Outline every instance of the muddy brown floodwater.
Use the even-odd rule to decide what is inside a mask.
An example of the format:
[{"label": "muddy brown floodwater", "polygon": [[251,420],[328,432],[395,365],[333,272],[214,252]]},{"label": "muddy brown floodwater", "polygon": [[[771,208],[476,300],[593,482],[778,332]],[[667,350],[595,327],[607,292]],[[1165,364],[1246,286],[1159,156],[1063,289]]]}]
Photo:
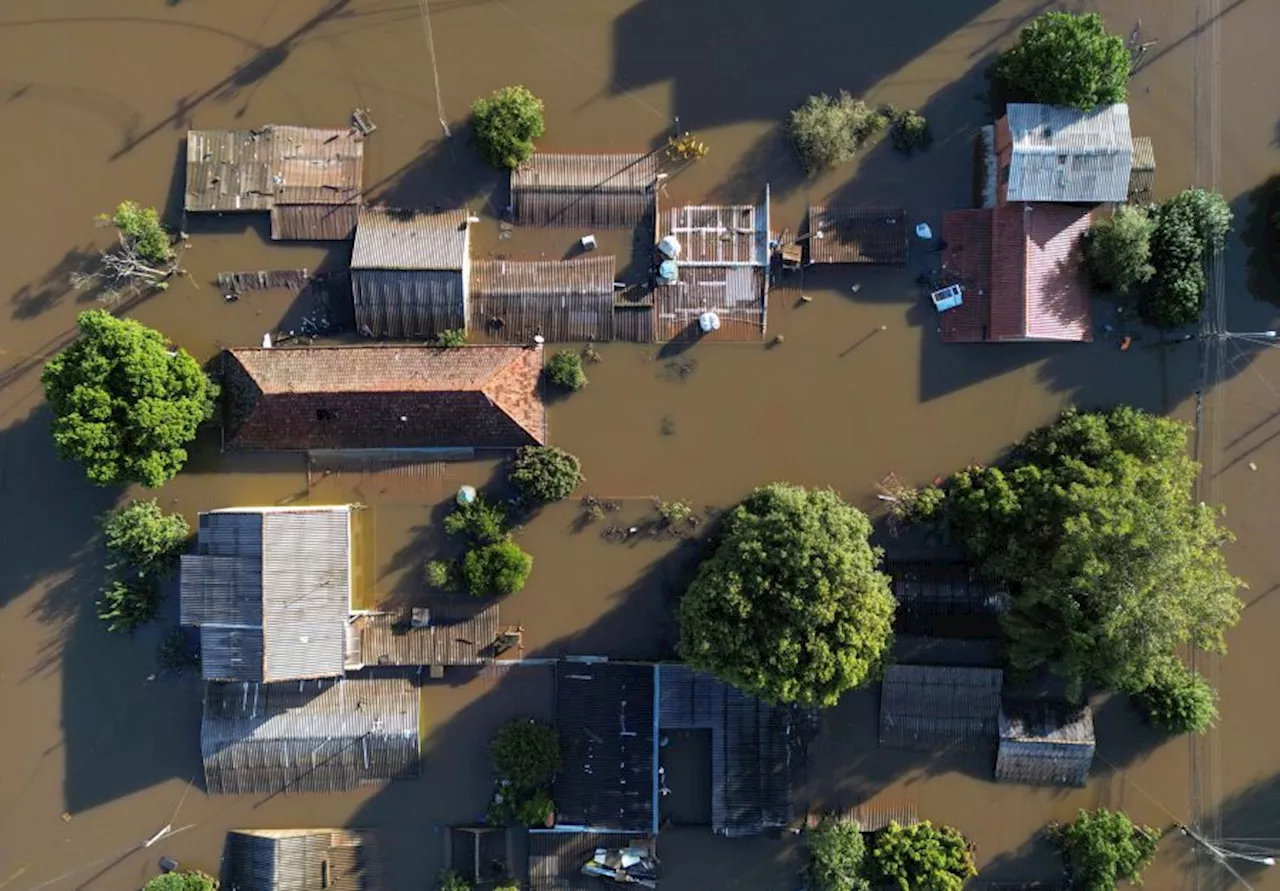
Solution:
[{"label": "muddy brown floodwater", "polygon": [[[671,201],[753,201],[771,183],[774,227],[798,229],[810,199],[906,205],[914,222],[969,203],[972,134],[983,119],[983,67],[1029,16],[1059,4],[1026,0],[818,0],[793,6],[758,0],[431,0],[442,108],[437,105],[418,2],[397,0],[7,0],[0,8],[0,167],[3,171],[0,350],[0,889],[137,889],[162,853],[215,872],[226,828],[353,825],[379,830],[397,888],[428,887],[439,864],[441,826],[478,817],[487,795],[482,741],[505,716],[551,712],[549,680],[534,669],[465,674],[428,688],[424,778],[348,795],[204,796],[199,775],[199,687],[194,680],[153,679],[157,630],[110,638],[92,616],[101,563],[93,518],[130,493],[96,490],[52,454],[38,380],[41,363],[67,341],[84,299],[66,284],[104,238],[92,217],[127,197],[175,211],[181,203],[184,130],[284,123],[341,126],[355,106],[369,107],[380,129],[367,142],[366,183],[372,196],[400,205],[467,205],[484,216],[476,237],[482,253],[560,256],[580,233],[522,233],[500,242],[495,215],[506,199],[499,179],[475,162],[462,122],[472,97],[520,81],[547,101],[547,150],[639,150],[661,143],[676,117],[710,144],[711,155],[666,186]],[[701,345],[673,357],[646,346],[604,345],[587,390],[550,408],[551,440],[583,458],[591,492],[623,501],[623,517],[643,517],[653,496],[720,507],[770,479],[831,486],[871,510],[876,482],[890,472],[916,483],[984,459],[1067,405],[1127,402],[1192,420],[1198,373],[1195,345],[996,346],[942,347],[913,282],[924,254],[902,271],[840,271],[786,282],[770,295],[769,332],[786,334],[784,345]],[[1280,491],[1280,354],[1241,340],[1224,340],[1225,378],[1206,395],[1205,496],[1224,503],[1237,537],[1230,564],[1250,585],[1243,622],[1230,636],[1230,655],[1206,666],[1222,690],[1222,723],[1202,744],[1151,739],[1123,703],[1098,703],[1099,756],[1091,784],[1078,792],[997,786],[965,759],[877,752],[874,695],[858,693],[827,714],[796,797],[799,808],[854,804],[873,795],[961,827],[979,844],[978,862],[990,878],[1052,877],[1034,831],[1082,806],[1119,805],[1154,826],[1196,820],[1218,838],[1280,838],[1280,658],[1274,644],[1280,609],[1274,506]],[[1238,213],[1222,282],[1229,330],[1274,328],[1276,284],[1245,261],[1256,196],[1279,173],[1280,19],[1274,0],[1112,0],[1067,7],[1104,10],[1112,29],[1157,41],[1131,86],[1134,131],[1154,138],[1160,195],[1194,183],[1221,189]],[[529,586],[504,605],[504,616],[528,627],[528,652],[660,656],[670,648],[669,606],[689,559],[673,542],[606,543],[565,505],[543,512],[521,534],[537,565]],[[373,508],[380,595],[414,598],[420,562],[441,547],[435,509],[460,482],[486,483],[493,464],[451,465],[412,483],[342,474],[311,486],[302,456],[220,456],[211,437],[158,497],[190,518],[206,507],[360,499]],[[228,305],[211,280],[223,269],[341,268],[349,249],[269,244],[263,218],[192,221],[191,279],[128,310],[203,359],[298,318],[289,296],[262,291]],[[782,115],[808,93],[840,90],[923,110],[937,138],[931,151],[906,161],[882,144],[828,177],[805,182],[779,134]],[[670,888],[704,888],[709,863],[717,887],[754,891],[792,883],[799,853],[784,840],[724,841],[687,828],[663,838]],[[1228,887],[1227,871],[1197,860],[1176,835],[1167,837],[1146,884],[1155,889]],[[155,850],[137,847],[167,822],[183,830]],[[1280,869],[1249,874],[1254,888],[1280,888]]]}]

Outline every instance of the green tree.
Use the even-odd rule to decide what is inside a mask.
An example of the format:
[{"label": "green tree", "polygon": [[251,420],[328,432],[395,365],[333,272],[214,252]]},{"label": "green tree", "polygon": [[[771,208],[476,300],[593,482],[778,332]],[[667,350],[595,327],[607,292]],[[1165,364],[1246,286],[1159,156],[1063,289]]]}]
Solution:
[{"label": "green tree", "polygon": [[500,505],[489,502],[483,495],[479,495],[470,503],[459,503],[444,520],[444,529],[450,534],[463,534],[474,542],[481,544],[490,544],[503,540],[507,534],[505,529],[506,515],[505,509]]},{"label": "green tree", "polygon": [[892,118],[891,139],[894,149],[909,155],[916,149],[927,149],[933,140],[926,119],[915,110],[907,110],[896,113]]},{"label": "green tree", "polygon": [[887,118],[843,90],[836,98],[824,94],[808,97],[803,104],[790,113],[787,129],[807,173],[816,173],[851,160],[864,143],[887,125]]},{"label": "green tree", "polygon": [[870,886],[862,875],[865,850],[861,829],[856,822],[842,820],[831,813],[822,817],[817,826],[807,834],[810,857],[809,873],[814,891],[869,891]]},{"label": "green tree", "polygon": [[1050,831],[1071,881],[1071,887],[1100,891],[1110,891],[1121,878],[1139,885],[1142,871],[1153,861],[1160,834],[1153,828],[1134,824],[1123,812],[1098,809],[1092,812],[1081,810],[1076,820],[1068,824],[1051,827]]},{"label": "green tree", "polygon": [[212,876],[197,870],[179,872],[177,871],[164,873],[149,880],[144,887],[143,891],[214,891],[218,888],[219,884]]},{"label": "green tree", "polygon": [[582,357],[576,352],[569,350],[563,350],[554,354],[548,362],[546,369],[546,376],[549,383],[558,388],[569,391],[577,391],[587,384],[587,378],[583,366]]},{"label": "green tree", "polygon": [[491,740],[489,749],[495,772],[499,778],[509,780],[517,789],[532,790],[549,786],[561,763],[558,735],[553,725],[530,718],[517,718],[503,723]]},{"label": "green tree", "polygon": [[1190,669],[1174,658],[1170,658],[1159,667],[1151,684],[1136,696],[1137,703],[1152,723],[1170,733],[1206,733],[1217,720],[1217,692],[1202,675]]},{"label": "green tree", "polygon": [[157,572],[164,575],[170,569],[184,546],[190,532],[187,522],[181,514],[165,514],[154,499],[144,501],[135,499],[128,505],[104,516],[101,521],[107,548],[115,558],[108,568],[115,569],[130,567],[139,572]]},{"label": "green tree", "polygon": [[123,580],[115,579],[104,589],[96,605],[98,618],[106,624],[107,630],[114,633],[121,632],[131,633],[139,627],[153,620],[159,611],[160,593],[154,577],[149,575],[139,575]]},{"label": "green tree", "polygon": [[872,526],[866,517],[831,490],[809,490],[784,483],[757,488],[728,515],[718,548],[701,566],[680,604],[680,652],[686,661],[770,702],[833,706],[841,694],[868,681],[882,662],[892,638],[891,626],[895,605],[887,576],[877,570],[882,552],[868,544]]},{"label": "green tree", "polygon": [[1219,510],[1194,500],[1193,485],[1199,467],[1186,456],[1188,426],[1127,407],[1096,413],[1066,412],[1058,422],[1034,432],[1014,448],[1004,467],[973,467],[956,474],[948,483],[948,513],[954,533],[989,577],[1011,580],[1015,592],[1009,612],[1002,617],[1012,667],[1028,672],[1045,663],[1068,679],[1077,697],[1087,685],[1137,692],[1151,686],[1156,668],[1180,646],[1188,644],[1207,651],[1224,652],[1224,631],[1238,621],[1241,607],[1236,591],[1243,584],[1229,573],[1221,548],[1232,536],[1219,523]]},{"label": "green tree", "polygon": [[441,872],[439,880],[439,887],[440,891],[472,891],[472,885],[466,880],[455,870],[445,870]]},{"label": "green tree", "polygon": [[496,167],[514,169],[531,158],[535,150],[534,141],[545,133],[544,103],[523,86],[507,86],[498,90],[489,97],[477,100],[472,107],[473,120],[478,147],[486,161]]},{"label": "green tree", "polygon": [[533,558],[512,541],[506,540],[476,548],[468,552],[462,562],[462,576],[468,590],[473,596],[506,596],[517,592],[523,588],[532,569]]},{"label": "green tree", "polygon": [[1154,227],[1151,237],[1151,258],[1155,271],[1139,302],[1139,312],[1146,323],[1162,328],[1175,328],[1195,323],[1202,311],[1207,287],[1204,266],[1208,254],[1222,248],[1233,215],[1221,194],[1198,189],[1188,189],[1163,202],[1154,209]]},{"label": "green tree", "polygon": [[1086,242],[1086,255],[1089,269],[1095,285],[1125,294],[1151,278],[1155,271],[1151,263],[1151,236],[1155,225],[1154,221],[1146,211],[1129,205],[1119,205],[1110,216],[1100,218],[1091,225]]},{"label": "green tree", "polygon": [[445,348],[455,348],[465,346],[467,342],[467,338],[465,329],[447,329],[440,332],[436,335],[436,345]]},{"label": "green tree", "polygon": [[168,233],[161,224],[158,213],[154,208],[144,207],[135,202],[127,200],[119,204],[114,214],[109,219],[125,241],[132,245],[137,254],[143,260],[156,265],[173,261],[175,254]]},{"label": "green tree", "polygon": [[523,499],[535,504],[544,504],[565,499],[583,480],[580,461],[573,455],[551,446],[531,446],[520,449],[513,461],[507,478]]},{"label": "green tree", "polygon": [[424,581],[429,587],[441,590],[452,590],[455,586],[457,571],[456,565],[449,560],[429,560],[424,567]]},{"label": "green tree", "polygon": [[927,821],[905,827],[894,821],[875,835],[870,855],[870,869],[875,880],[900,891],[960,891],[967,879],[977,875],[970,843],[957,829],[947,826],[935,826]]},{"label": "green tree", "polygon": [[1079,15],[1063,12],[1047,12],[1033,21],[1021,31],[1018,43],[1002,54],[995,63],[994,78],[1009,96],[1021,100],[1088,110],[1095,106],[1121,103],[1126,100],[1130,63],[1129,53],[1121,36],[1107,33],[1103,18],[1095,13]]},{"label": "green tree", "polygon": [[130,319],[119,319],[100,309],[81,313],[77,320],[81,336],[46,364],[42,376],[45,393],[54,413],[53,438],[61,457],[81,462],[90,481],[105,486],[134,482],[155,488],[174,476],[187,460],[187,448],[201,423],[211,417],[217,389],[186,350],[171,351],[161,334]]}]

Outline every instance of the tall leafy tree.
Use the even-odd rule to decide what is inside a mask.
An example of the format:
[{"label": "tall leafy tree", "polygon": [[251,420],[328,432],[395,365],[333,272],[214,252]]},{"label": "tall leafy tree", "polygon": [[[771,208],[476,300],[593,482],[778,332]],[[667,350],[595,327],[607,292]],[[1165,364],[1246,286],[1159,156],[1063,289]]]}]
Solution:
[{"label": "tall leafy tree", "polygon": [[728,515],[717,550],[702,564],[680,604],[680,652],[688,662],[770,702],[833,706],[843,692],[867,682],[879,667],[890,644],[894,601],[887,576],[877,570],[882,552],[868,544],[871,526],[866,516],[830,490],[809,490],[784,483],[757,488]]},{"label": "tall leafy tree", "polygon": [[524,86],[506,86],[494,92],[491,96],[477,100],[472,107],[472,116],[477,144],[482,155],[494,167],[513,170],[532,157],[535,150],[534,141],[545,133],[544,103]]},{"label": "tall leafy tree", "polygon": [[191,532],[182,514],[165,514],[154,499],[144,501],[137,500],[101,518],[106,547],[113,554],[112,570],[127,567],[140,572],[157,572],[162,574],[172,566]]},{"label": "tall leafy tree", "polygon": [[1224,632],[1239,620],[1241,605],[1236,593],[1243,583],[1229,573],[1221,548],[1232,536],[1219,522],[1219,511],[1192,498],[1198,466],[1187,457],[1187,425],[1126,407],[1098,413],[1067,412],[1059,421],[1035,432],[1017,446],[1003,467],[973,467],[956,474],[948,485],[948,509],[954,532],[989,575],[1015,582],[1011,608],[1003,618],[1012,666],[1027,671],[1046,663],[1069,680],[1077,696],[1089,685],[1132,692],[1145,690],[1177,647],[1188,644],[1213,652],[1225,651]]},{"label": "tall leafy tree", "polygon": [[1173,328],[1191,324],[1197,320],[1203,308],[1207,287],[1204,264],[1208,254],[1223,247],[1232,217],[1229,206],[1220,194],[1200,189],[1187,189],[1154,207],[1154,224],[1150,246],[1152,262],[1155,271],[1139,302],[1139,310],[1145,322],[1161,328]]},{"label": "tall leafy tree", "polygon": [[62,457],[81,462],[90,481],[105,486],[134,482],[155,488],[177,474],[188,457],[186,446],[194,439],[199,425],[211,417],[217,389],[186,350],[172,350],[161,334],[133,320],[117,318],[104,310],[82,312],[77,320],[81,337],[46,363],[42,376],[45,393],[54,413],[53,438]]},{"label": "tall leafy tree", "polygon": [[870,854],[870,864],[873,877],[885,887],[901,891],[960,891],[967,879],[977,875],[970,843],[957,829],[949,826],[935,826],[928,820],[905,827],[894,821],[876,835]]},{"label": "tall leafy tree", "polygon": [[1150,262],[1151,249],[1150,240],[1155,225],[1150,215],[1142,209],[1127,205],[1119,205],[1110,216],[1100,218],[1092,224],[1088,235],[1086,252],[1089,270],[1096,284],[1125,294],[1151,278],[1155,271]]},{"label": "tall leafy tree", "polygon": [[1063,12],[1049,12],[1037,18],[1022,30],[1018,43],[1000,56],[995,63],[994,76],[1011,97],[1045,104],[1074,107],[1084,110],[1100,105],[1120,103],[1126,100],[1130,58],[1123,39],[1117,35],[1108,33],[1102,17],[1096,13],[1079,15]]},{"label": "tall leafy tree", "polygon": [[1135,824],[1122,812],[1100,808],[1094,811],[1081,810],[1077,818],[1069,824],[1052,827],[1050,833],[1057,846],[1073,888],[1098,889],[1114,889],[1121,878],[1139,884],[1143,870],[1154,860],[1159,834],[1154,828]]},{"label": "tall leafy tree", "polygon": [[870,886],[863,874],[865,847],[860,826],[855,822],[840,819],[833,814],[826,814],[808,834],[810,861],[808,872],[814,891],[869,891]]}]

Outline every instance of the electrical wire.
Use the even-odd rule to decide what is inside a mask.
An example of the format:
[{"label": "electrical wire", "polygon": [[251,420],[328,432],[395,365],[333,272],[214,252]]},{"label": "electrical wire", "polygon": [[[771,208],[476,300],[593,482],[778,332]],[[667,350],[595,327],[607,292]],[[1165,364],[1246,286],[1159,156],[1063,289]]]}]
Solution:
[{"label": "electrical wire", "polygon": [[438,120],[442,127],[446,138],[451,138],[451,132],[446,120],[436,56],[430,15],[429,0],[419,0],[420,18],[424,28],[424,35],[426,40],[433,77],[438,116]]}]

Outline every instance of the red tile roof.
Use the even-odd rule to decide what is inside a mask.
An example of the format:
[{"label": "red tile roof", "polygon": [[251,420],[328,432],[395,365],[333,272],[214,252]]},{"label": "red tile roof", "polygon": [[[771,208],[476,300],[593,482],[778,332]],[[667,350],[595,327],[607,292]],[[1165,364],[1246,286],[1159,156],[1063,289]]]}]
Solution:
[{"label": "red tile roof", "polygon": [[1069,205],[1016,203],[991,209],[955,211],[944,214],[943,237],[947,244],[943,256],[944,274],[965,286],[964,304],[941,315],[942,339],[946,342],[1029,340],[1089,341],[1092,337],[1091,294],[1084,274],[1080,238],[1091,223],[1089,210]]},{"label": "red tile roof", "polygon": [[357,347],[238,349],[226,351],[223,373],[227,446],[240,449],[332,449],[456,447],[509,448],[545,442],[545,407],[538,386],[543,361],[541,347],[507,346],[469,346],[454,348],[370,345]]}]

